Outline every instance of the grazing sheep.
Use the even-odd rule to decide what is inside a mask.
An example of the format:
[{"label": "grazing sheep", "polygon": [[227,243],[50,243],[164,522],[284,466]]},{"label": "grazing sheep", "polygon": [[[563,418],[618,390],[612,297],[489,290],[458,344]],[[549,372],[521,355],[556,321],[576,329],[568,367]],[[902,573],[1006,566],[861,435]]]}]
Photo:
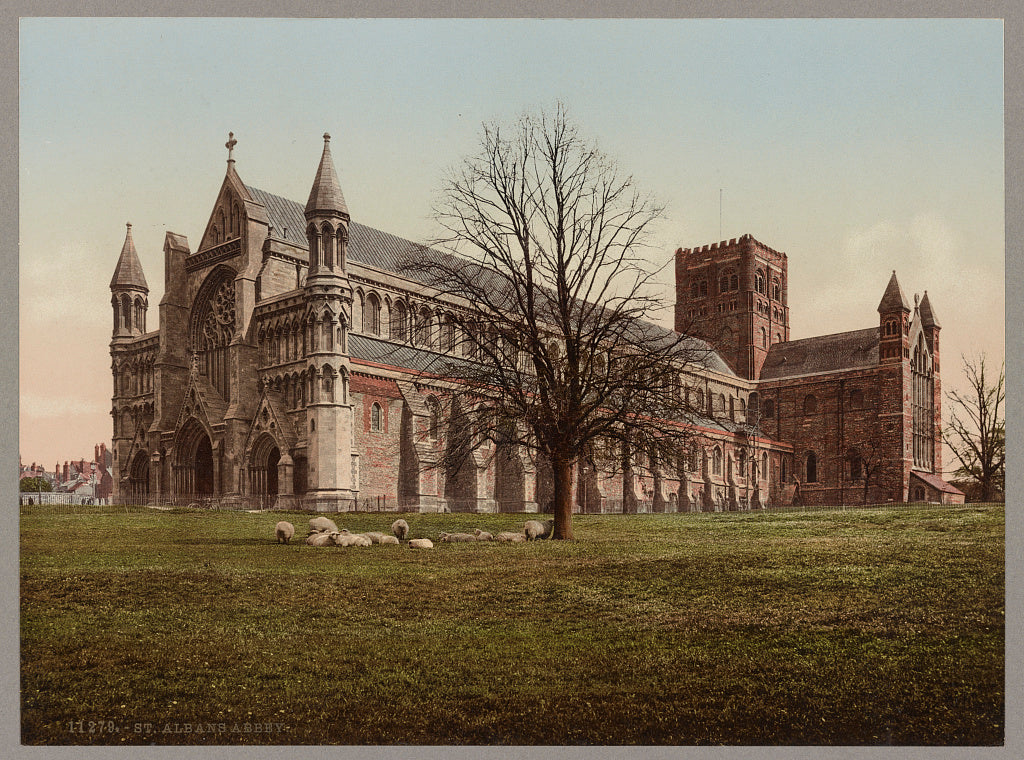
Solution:
[{"label": "grazing sheep", "polygon": [[422,538],[417,539],[411,539],[408,543],[409,548],[418,549],[432,549],[434,545],[430,539]]},{"label": "grazing sheep", "polygon": [[501,532],[495,535],[493,540],[499,542],[524,542],[528,539],[524,533],[509,532]]},{"label": "grazing sheep", "polygon": [[478,541],[490,541],[494,540],[493,535],[489,532],[484,531],[478,528],[473,531]]},{"label": "grazing sheep", "polygon": [[398,519],[392,524],[391,528],[395,536],[401,541],[405,539],[409,532],[409,524],[403,519]]},{"label": "grazing sheep", "polygon": [[327,532],[338,532],[338,527],[334,522],[328,518],[321,516],[309,520],[310,531]]},{"label": "grazing sheep", "polygon": [[528,540],[532,540],[548,538],[552,534],[554,521],[550,519],[543,523],[536,520],[530,520],[525,523],[524,528],[524,532]]},{"label": "grazing sheep", "polygon": [[290,539],[294,536],[294,526],[289,522],[285,521],[281,521],[276,524],[275,532],[278,543],[288,544]]},{"label": "grazing sheep", "polygon": [[384,535],[379,542],[382,545],[399,545],[400,543],[399,539],[396,536]]},{"label": "grazing sheep", "polygon": [[451,533],[441,532],[439,535],[439,542],[472,542],[477,540],[476,536],[468,533]]}]

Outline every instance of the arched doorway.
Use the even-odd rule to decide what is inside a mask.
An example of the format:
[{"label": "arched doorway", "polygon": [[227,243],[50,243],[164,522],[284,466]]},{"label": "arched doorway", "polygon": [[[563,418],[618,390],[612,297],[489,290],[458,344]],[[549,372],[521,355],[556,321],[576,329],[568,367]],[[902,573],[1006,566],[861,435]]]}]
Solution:
[{"label": "arched doorway", "polygon": [[250,455],[249,472],[249,493],[253,496],[268,500],[271,504],[279,492],[278,465],[281,457],[280,450],[275,440],[268,434],[263,434],[254,445]]},{"label": "arched doorway", "polygon": [[144,503],[148,500],[149,488],[149,459],[145,452],[140,451],[132,458],[129,470],[128,489],[127,496],[131,503],[136,504]]},{"label": "arched doorway", "polygon": [[215,463],[211,440],[203,425],[194,417],[186,422],[179,431],[174,444],[174,460],[172,464],[173,494],[187,498],[216,495]]},{"label": "arched doorway", "polygon": [[193,469],[195,486],[194,493],[201,496],[214,495],[214,468],[212,446],[209,438],[204,434],[196,447],[193,459]]}]

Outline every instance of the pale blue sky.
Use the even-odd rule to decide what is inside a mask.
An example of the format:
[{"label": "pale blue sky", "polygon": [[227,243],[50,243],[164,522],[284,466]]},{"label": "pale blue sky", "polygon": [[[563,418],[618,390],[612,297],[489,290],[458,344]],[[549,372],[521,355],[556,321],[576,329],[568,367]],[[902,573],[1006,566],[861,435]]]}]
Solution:
[{"label": "pale blue sky", "polygon": [[[91,454],[93,443],[109,439],[109,279],[129,220],[151,290],[149,326],[155,328],[163,276],[162,247],[165,230],[176,231],[196,245],[224,174],[228,130],[235,131],[237,170],[248,184],[304,202],[327,130],[350,210],[356,220],[415,240],[431,237],[430,202],[444,169],[474,150],[483,120],[504,120],[563,101],[586,135],[591,136],[667,208],[655,259],[667,261],[675,248],[719,240],[719,189],[723,187],[722,238],[751,234],[789,255],[792,337],[870,327],[892,268],[909,296],[927,289],[943,328],[944,380],[951,385],[959,375],[959,354],[980,349],[1001,360],[1003,349],[1003,24],[977,20],[568,20],[323,20],[27,19],[21,25],[21,454],[46,464]],[[35,348],[41,334],[62,341],[75,376],[40,380],[45,360]]]}]

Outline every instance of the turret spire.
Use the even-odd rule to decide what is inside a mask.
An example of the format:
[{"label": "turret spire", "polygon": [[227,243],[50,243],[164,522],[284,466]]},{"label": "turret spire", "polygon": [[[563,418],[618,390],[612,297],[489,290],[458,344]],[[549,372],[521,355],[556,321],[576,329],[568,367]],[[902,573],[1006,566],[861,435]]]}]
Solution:
[{"label": "turret spire", "polygon": [[326,132],[323,136],[324,145],[322,156],[305,209],[307,218],[311,215],[319,213],[336,214],[348,217],[349,213],[340,186],[330,149],[330,135]]},{"label": "turret spire", "polygon": [[941,327],[936,318],[932,307],[929,300],[927,291],[925,291],[919,305],[919,311],[921,318],[921,322],[924,327]]},{"label": "turret spire", "polygon": [[132,226],[130,222],[126,224],[127,229],[126,236],[110,285],[111,289],[126,287],[140,289],[148,293],[148,286],[133,242],[131,230]]},{"label": "turret spire", "polygon": [[897,279],[895,270],[893,270],[892,275],[877,310],[880,313],[889,312],[902,309],[909,312],[910,308]]}]

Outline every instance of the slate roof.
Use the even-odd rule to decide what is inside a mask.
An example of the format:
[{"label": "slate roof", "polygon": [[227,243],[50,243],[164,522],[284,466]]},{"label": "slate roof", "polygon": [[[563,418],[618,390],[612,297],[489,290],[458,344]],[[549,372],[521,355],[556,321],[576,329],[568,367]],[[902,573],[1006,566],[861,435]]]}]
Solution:
[{"label": "slate roof", "polygon": [[[426,284],[430,276],[430,272],[406,270],[403,265],[408,260],[429,256],[444,257],[448,254],[353,221],[349,225],[348,259],[381,271],[396,273]],[[266,207],[276,237],[303,248],[307,247],[304,207],[299,203],[251,186],[245,185],[253,200]],[[350,346],[353,357],[359,340],[371,341],[379,346],[366,346],[367,355],[358,357],[384,364],[422,371],[425,358],[414,353],[440,356],[417,349],[363,336],[352,335]],[[700,356],[701,362],[706,369],[735,377],[735,373],[709,344],[696,338],[687,338],[684,347],[687,351]],[[646,337],[662,338],[666,341],[676,340],[677,335],[673,330],[649,323],[643,323]],[[494,289],[501,287],[501,279],[499,274],[480,266],[481,275],[493,280]],[[479,266],[468,261],[467,266]]]},{"label": "slate roof", "polygon": [[878,347],[879,341],[878,328],[873,327],[860,330],[773,344],[770,348],[761,372],[760,380],[768,380],[849,369],[868,368],[877,365],[879,356]]},{"label": "slate roof", "polygon": [[445,355],[408,345],[393,343],[388,340],[352,333],[348,337],[349,354],[354,359],[367,361],[377,364],[420,372],[439,373],[452,359]]}]

